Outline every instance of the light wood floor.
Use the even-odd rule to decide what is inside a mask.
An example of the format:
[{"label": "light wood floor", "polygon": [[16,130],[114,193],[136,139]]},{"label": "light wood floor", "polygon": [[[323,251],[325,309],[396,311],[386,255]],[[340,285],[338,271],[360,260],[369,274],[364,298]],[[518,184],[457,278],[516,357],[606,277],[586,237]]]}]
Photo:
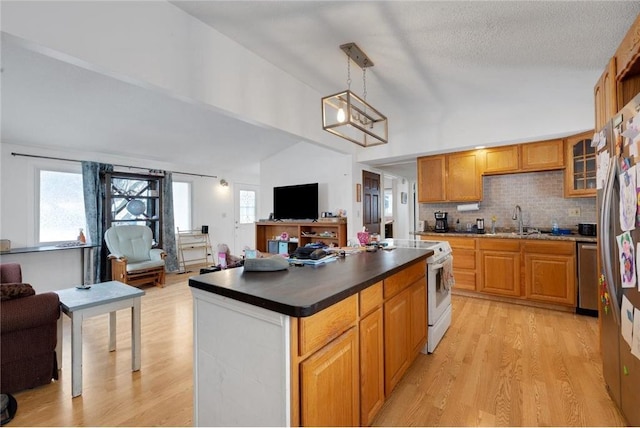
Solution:
[{"label": "light wood floor", "polygon": [[[391,395],[375,421],[376,426],[624,426],[624,421],[605,391],[597,342],[597,321],[592,318],[459,296],[453,296],[453,324],[433,355],[420,355]],[[65,318],[63,365],[59,380],[48,385],[14,394],[19,404],[17,414],[8,426],[191,426],[193,422],[192,327],[192,303],[186,275],[168,275],[166,288],[145,288],[142,306],[142,366],[139,372],[131,373],[130,311],[118,311],[117,352],[107,352],[108,320],[106,315],[88,319],[84,324],[83,396],[71,399],[69,320]]]}]

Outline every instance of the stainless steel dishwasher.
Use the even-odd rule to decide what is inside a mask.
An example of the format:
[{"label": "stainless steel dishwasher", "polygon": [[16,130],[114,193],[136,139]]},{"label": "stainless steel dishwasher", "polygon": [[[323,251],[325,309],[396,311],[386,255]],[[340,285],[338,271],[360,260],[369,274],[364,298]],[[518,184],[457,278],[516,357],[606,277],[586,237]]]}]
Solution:
[{"label": "stainless steel dishwasher", "polygon": [[597,262],[597,245],[594,243],[578,242],[577,247],[578,291],[576,313],[585,315],[598,316],[598,285]]}]

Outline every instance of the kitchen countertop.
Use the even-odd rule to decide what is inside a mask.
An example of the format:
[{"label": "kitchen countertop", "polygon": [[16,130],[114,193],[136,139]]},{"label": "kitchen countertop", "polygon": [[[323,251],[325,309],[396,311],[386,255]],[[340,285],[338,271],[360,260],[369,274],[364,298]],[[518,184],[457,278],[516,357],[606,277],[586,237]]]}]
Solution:
[{"label": "kitchen countertop", "polygon": [[493,234],[490,233],[480,234],[469,232],[449,232],[445,233],[431,232],[415,232],[414,234],[419,236],[438,237],[442,240],[446,240],[446,237],[466,237],[489,238],[521,239],[532,240],[572,241],[577,242],[597,242],[597,237],[593,236],[585,236],[577,234],[561,235],[553,235],[549,233],[536,233],[519,235],[515,232],[500,232]]},{"label": "kitchen countertop", "polygon": [[433,254],[432,250],[409,248],[397,248],[392,250],[379,250],[375,252],[361,252],[317,266],[290,266],[288,270],[272,272],[245,272],[243,267],[224,270],[191,277],[189,281],[189,286],[220,295],[294,317],[308,317],[378,282],[418,261],[423,260]]}]

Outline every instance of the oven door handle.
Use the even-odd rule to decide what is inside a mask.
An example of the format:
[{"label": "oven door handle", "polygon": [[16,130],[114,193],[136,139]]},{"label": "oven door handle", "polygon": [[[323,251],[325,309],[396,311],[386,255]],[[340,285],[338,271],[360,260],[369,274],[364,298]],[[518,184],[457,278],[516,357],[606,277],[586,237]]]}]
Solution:
[{"label": "oven door handle", "polygon": [[431,270],[436,270],[440,269],[444,267],[444,265],[443,263],[439,263],[437,264],[430,264],[428,265]]}]

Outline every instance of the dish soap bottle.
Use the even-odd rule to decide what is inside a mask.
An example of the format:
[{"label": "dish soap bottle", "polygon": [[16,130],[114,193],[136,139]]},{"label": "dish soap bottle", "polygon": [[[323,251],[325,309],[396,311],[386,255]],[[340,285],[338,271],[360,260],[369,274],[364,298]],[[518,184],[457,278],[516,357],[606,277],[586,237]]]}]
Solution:
[{"label": "dish soap bottle", "polygon": [[558,235],[559,233],[559,229],[558,224],[556,220],[554,220],[552,224],[552,234],[554,235]]}]

